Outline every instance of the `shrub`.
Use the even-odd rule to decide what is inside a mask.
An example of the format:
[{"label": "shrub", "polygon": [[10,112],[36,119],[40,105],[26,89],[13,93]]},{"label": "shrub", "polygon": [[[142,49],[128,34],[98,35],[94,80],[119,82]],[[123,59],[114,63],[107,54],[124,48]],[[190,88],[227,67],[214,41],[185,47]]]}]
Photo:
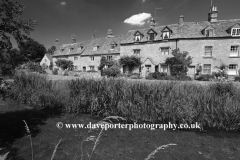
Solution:
[{"label": "shrub", "polygon": [[107,76],[110,77],[115,77],[122,72],[120,71],[119,67],[115,66],[112,66],[112,67],[105,69],[104,69],[102,74]]},{"label": "shrub", "polygon": [[140,74],[136,73],[134,74],[133,74],[129,77],[132,79],[141,79]]},{"label": "shrub", "polygon": [[63,74],[63,76],[68,76],[69,75],[67,70],[65,70]]},{"label": "shrub", "polygon": [[53,68],[53,62],[50,62],[49,69],[52,70]]},{"label": "shrub", "polygon": [[234,81],[240,82],[240,76],[235,76],[234,79]]},{"label": "shrub", "polygon": [[97,71],[93,69],[94,70],[89,70],[86,72],[97,72]]},{"label": "shrub", "polygon": [[195,80],[202,81],[209,81],[214,78],[214,76],[209,74],[207,74],[205,75],[196,76],[195,79]]},{"label": "shrub", "polygon": [[56,68],[55,67],[52,71],[53,76],[54,75],[58,75],[58,69]]},{"label": "shrub", "polygon": [[155,73],[150,73],[153,78],[156,79],[160,80],[164,77],[167,76],[167,73],[159,72],[153,72]]},{"label": "shrub", "polygon": [[63,59],[59,59],[55,62],[57,66],[58,67],[59,67],[63,69],[63,70],[67,69],[72,70],[73,68],[73,62],[70,60]]},{"label": "shrub", "polygon": [[150,80],[154,80],[154,78],[153,78],[151,73],[150,73],[144,78]]}]

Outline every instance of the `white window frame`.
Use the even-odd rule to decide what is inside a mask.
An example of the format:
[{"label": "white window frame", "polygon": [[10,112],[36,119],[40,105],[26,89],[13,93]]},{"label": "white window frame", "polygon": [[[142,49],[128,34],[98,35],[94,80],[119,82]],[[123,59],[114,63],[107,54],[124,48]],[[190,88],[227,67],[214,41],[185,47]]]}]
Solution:
[{"label": "white window frame", "polygon": [[228,74],[231,75],[237,75],[238,67],[238,65],[236,64],[229,64],[228,69]]},{"label": "white window frame", "polygon": [[164,55],[169,55],[170,53],[170,47],[161,47],[161,54]]},{"label": "white window frame", "polygon": [[74,56],[74,61],[78,60],[78,57],[76,56]]},{"label": "white window frame", "polygon": [[232,36],[240,36],[240,28],[232,28],[231,33]]},{"label": "white window frame", "polygon": [[94,46],[93,49],[93,51],[97,51],[98,50],[98,46]]},{"label": "white window frame", "polygon": [[140,57],[140,51],[142,50],[138,49],[134,49],[133,51],[135,56]]},{"label": "white window frame", "polygon": [[136,35],[135,38],[135,42],[140,42],[141,40],[141,35]]},{"label": "white window frame", "polygon": [[[165,39],[169,39],[170,37],[170,32],[168,31],[164,32],[163,33],[162,38]],[[164,37],[167,35],[167,38]]]},{"label": "white window frame", "polygon": [[214,31],[213,29],[210,29],[206,30],[206,37],[213,37]]},{"label": "white window frame", "polygon": [[112,60],[112,55],[106,57],[108,61]]},{"label": "white window frame", "polygon": [[203,70],[202,68],[203,74],[211,74],[211,64],[203,64]]},{"label": "white window frame", "polygon": [[94,56],[90,56],[91,61],[94,61]]},{"label": "white window frame", "polygon": [[204,56],[207,57],[212,57],[213,47],[214,46],[205,46],[204,50],[205,48],[204,52]]},{"label": "white window frame", "polygon": [[168,73],[169,69],[168,65],[161,65],[160,71],[164,73]]},{"label": "white window frame", "polygon": [[116,45],[117,44],[111,44],[111,48],[109,49],[114,50],[116,46]]},{"label": "white window frame", "polygon": [[239,57],[239,46],[237,45],[232,45],[230,49],[230,57]]},{"label": "white window frame", "polygon": [[89,66],[90,70],[95,70],[95,66]]}]

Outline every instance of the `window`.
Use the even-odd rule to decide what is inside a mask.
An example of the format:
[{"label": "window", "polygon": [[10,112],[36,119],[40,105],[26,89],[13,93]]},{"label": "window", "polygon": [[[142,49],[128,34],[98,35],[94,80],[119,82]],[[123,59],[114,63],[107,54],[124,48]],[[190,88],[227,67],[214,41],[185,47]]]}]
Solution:
[{"label": "window", "polygon": [[111,44],[111,49],[115,49],[116,44]]},{"label": "window", "polygon": [[93,49],[93,51],[97,51],[99,47],[98,46],[94,46]]},{"label": "window", "polygon": [[141,41],[141,36],[140,35],[136,35],[135,38],[135,42],[137,42]]},{"label": "window", "polygon": [[149,33],[149,35],[150,39],[148,40],[153,41],[155,37],[154,38],[154,33]]},{"label": "window", "polygon": [[213,37],[213,29],[208,29],[210,30],[206,30],[206,37]]},{"label": "window", "polygon": [[74,59],[74,61],[79,59],[78,58],[78,57],[75,56]]},{"label": "window", "polygon": [[205,46],[205,52],[204,56],[208,57],[212,57],[212,53],[213,47],[211,46]]},{"label": "window", "polygon": [[90,56],[91,61],[94,61],[94,56]]},{"label": "window", "polygon": [[166,73],[168,73],[168,66],[166,65],[161,65],[161,72]]},{"label": "window", "polygon": [[45,61],[46,62],[47,62],[46,58]]},{"label": "window", "polygon": [[61,52],[65,51],[63,50],[65,49],[61,49]]},{"label": "window", "polygon": [[94,66],[89,66],[90,68],[90,70],[94,70]]},{"label": "window", "polygon": [[230,53],[230,57],[238,57],[239,55],[239,46],[231,46]]},{"label": "window", "polygon": [[211,74],[211,64],[204,64],[203,67],[203,74]]},{"label": "window", "polygon": [[170,33],[168,32],[163,32],[163,37],[161,38],[166,39],[170,38]]},{"label": "window", "polygon": [[164,47],[160,49],[162,50],[161,51],[162,55],[169,55],[169,47]]},{"label": "window", "polygon": [[86,70],[86,66],[83,66],[83,72],[87,71]]},{"label": "window", "polygon": [[134,49],[134,55],[138,57],[140,56],[140,49]]},{"label": "window", "polygon": [[74,70],[78,70],[78,66],[74,66]]},{"label": "window", "polygon": [[234,36],[240,36],[240,28],[233,28],[232,31],[231,35]]},{"label": "window", "polygon": [[75,48],[70,48],[70,51],[73,51],[74,49]]},{"label": "window", "polygon": [[112,60],[112,56],[107,56],[107,60],[110,61],[108,60]]},{"label": "window", "polygon": [[237,75],[237,68],[238,68],[237,64],[229,64],[228,70],[229,68],[228,73],[230,75]]}]

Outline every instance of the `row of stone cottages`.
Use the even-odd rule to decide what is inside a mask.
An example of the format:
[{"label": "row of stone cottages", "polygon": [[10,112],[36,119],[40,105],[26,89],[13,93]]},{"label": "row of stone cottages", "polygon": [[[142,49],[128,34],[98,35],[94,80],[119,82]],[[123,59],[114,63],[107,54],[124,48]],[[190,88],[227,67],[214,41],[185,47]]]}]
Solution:
[{"label": "row of stone cottages", "polygon": [[[155,26],[154,18],[150,20],[150,27],[145,29],[135,30],[131,30],[126,34],[114,36],[109,29],[106,37],[94,39],[93,40],[69,44],[65,44],[59,47],[59,49],[53,54],[53,63],[55,66],[55,61],[60,58],[65,58],[73,61],[75,70],[80,70],[85,71],[94,69],[97,70],[100,63],[101,56],[106,56],[108,60],[116,60],[123,56],[130,56],[135,55],[141,58],[142,64],[140,68],[137,71],[141,73],[144,78],[148,73],[157,71],[169,73],[169,67],[164,64],[167,57],[171,57],[171,50],[178,48],[182,51],[187,51],[192,58],[193,56],[193,62],[189,68],[188,72],[189,76],[196,74],[196,65],[201,64],[203,68],[203,74],[211,74],[215,66],[220,66],[222,62],[228,66],[228,75],[238,75],[238,68],[240,64],[239,50],[240,42],[240,19],[228,20],[217,20],[218,14],[217,7],[212,6],[208,15],[208,21],[198,22],[184,22],[184,17],[180,15],[178,23],[165,26]],[[121,72],[125,72],[123,68]]]}]

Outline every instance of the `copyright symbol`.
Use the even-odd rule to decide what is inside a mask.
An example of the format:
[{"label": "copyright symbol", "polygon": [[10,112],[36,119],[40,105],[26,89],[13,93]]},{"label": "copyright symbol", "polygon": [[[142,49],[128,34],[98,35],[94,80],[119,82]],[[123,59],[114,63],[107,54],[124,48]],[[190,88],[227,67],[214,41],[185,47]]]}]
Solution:
[{"label": "copyright symbol", "polygon": [[63,127],[63,123],[62,122],[58,122],[56,125],[56,126],[58,129],[62,129]]}]

